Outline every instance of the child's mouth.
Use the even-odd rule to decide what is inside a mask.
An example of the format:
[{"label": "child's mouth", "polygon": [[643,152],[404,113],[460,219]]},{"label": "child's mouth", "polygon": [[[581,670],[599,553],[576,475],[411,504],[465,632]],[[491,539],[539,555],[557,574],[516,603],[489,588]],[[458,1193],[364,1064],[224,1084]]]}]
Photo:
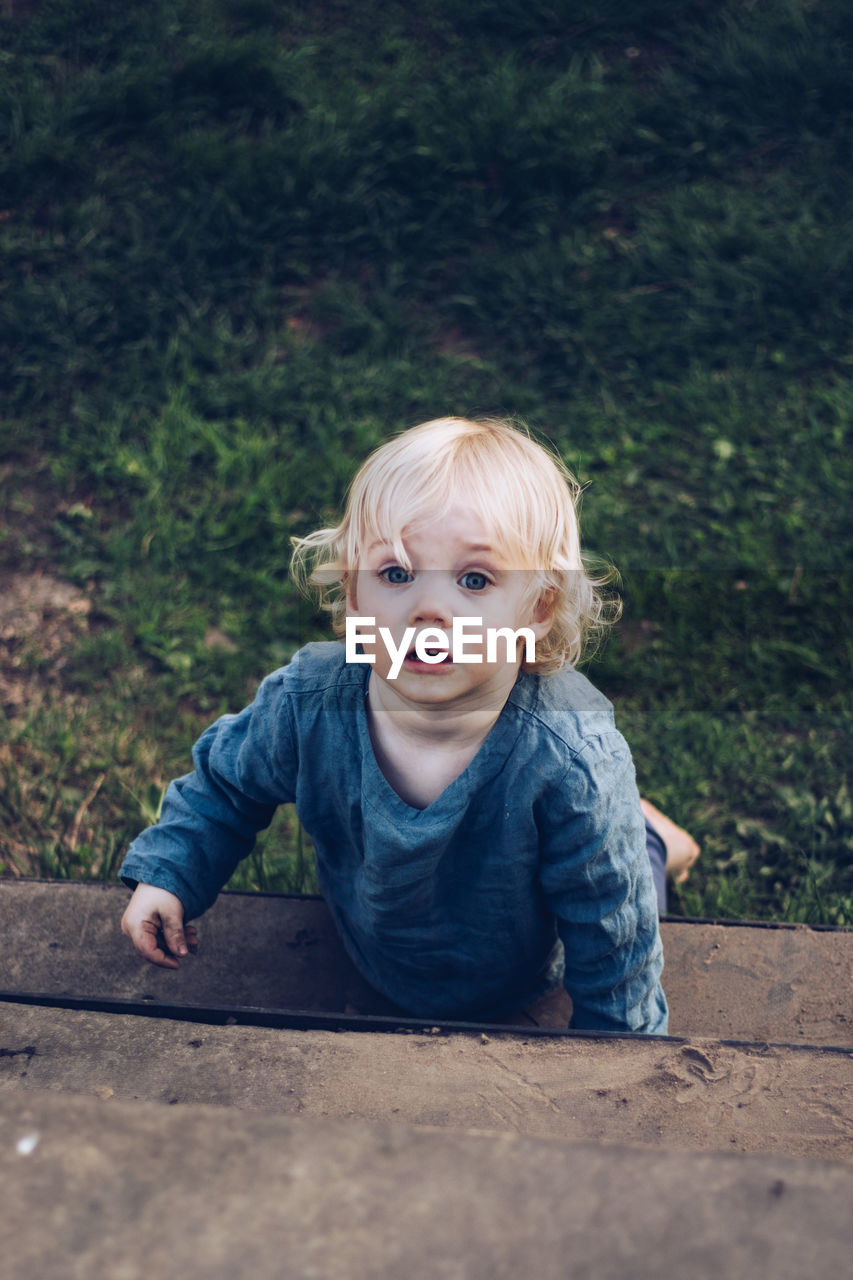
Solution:
[{"label": "child's mouth", "polygon": [[406,655],[405,664],[425,669],[451,663],[451,657],[450,652],[442,648],[425,646],[421,649],[424,656],[419,655],[415,647]]}]

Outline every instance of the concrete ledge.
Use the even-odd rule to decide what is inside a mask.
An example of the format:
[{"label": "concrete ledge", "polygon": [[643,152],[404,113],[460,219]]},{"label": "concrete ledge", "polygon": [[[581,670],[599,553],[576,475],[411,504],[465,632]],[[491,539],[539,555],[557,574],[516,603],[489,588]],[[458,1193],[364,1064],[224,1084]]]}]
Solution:
[{"label": "concrete ledge", "polygon": [[82,1097],[0,1093],[0,1174],[5,1188],[0,1243],[7,1273],[49,1280],[149,1280],[153,1277],[315,1277],[339,1280],[385,1277],[514,1280],[518,1277],[659,1280],[660,1275],[686,1275],[696,1280],[772,1275],[778,1280],[847,1273],[853,1244],[853,1172],[819,1163],[631,1150],[491,1134],[426,1131],[388,1125],[311,1121],[206,1108],[104,1103]]},{"label": "concrete ledge", "polygon": [[231,1026],[205,1026],[188,1022],[0,1004],[0,1097],[18,1096],[21,1106],[32,1089],[85,1093],[104,1099],[143,1100],[177,1104],[198,1103],[282,1113],[468,1129],[491,1129],[537,1136],[687,1150],[760,1153],[853,1162],[853,1055],[846,1052],[761,1046],[734,1047],[707,1040],[525,1038],[522,1034],[373,1035]]},{"label": "concrete ledge", "polygon": [[[200,922],[202,946],[199,956],[190,958],[178,973],[158,970],[140,960],[118,928],[128,893],[122,886],[0,880],[0,988],[10,991],[111,997],[181,1003],[384,1014],[396,1011],[360,977],[344,951],[323,901],[277,895],[224,894]],[[664,982],[671,1009],[671,1031],[679,1035],[853,1046],[853,1012],[850,1005],[850,975],[853,971],[853,930],[819,931],[803,927],[774,928],[666,921],[662,925],[666,964]],[[569,1009],[558,1001],[545,1016],[548,1025],[565,1025]]]}]

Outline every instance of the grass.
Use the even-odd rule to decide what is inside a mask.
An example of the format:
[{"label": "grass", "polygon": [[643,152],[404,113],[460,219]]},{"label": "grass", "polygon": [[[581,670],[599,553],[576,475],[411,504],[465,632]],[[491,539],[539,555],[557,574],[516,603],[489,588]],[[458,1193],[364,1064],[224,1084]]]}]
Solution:
[{"label": "grass", "polygon": [[[555,445],[583,481],[586,544],[621,570],[625,618],[589,673],[614,701],[645,791],[702,840],[703,859],[672,905],[688,913],[853,924],[850,791],[851,342],[847,314],[853,281],[849,14],[842,1],[768,0],[762,4],[481,0],[459,5],[270,0],[160,0],[106,8],[89,0],[41,0],[0,19],[0,242],[7,266],[0,301],[4,380],[0,573],[45,571],[73,584],[92,602],[87,627],[68,637],[60,669],[36,642],[10,638],[5,672],[43,696],[0,721],[5,873],[111,877],[128,838],[155,813],[165,779],[186,770],[191,742],[210,717],[245,702],[258,678],[324,627],[286,581],[289,538],[331,517],[360,458],[395,429],[441,413],[516,413]],[[310,888],[310,851],[286,811],[240,870],[240,887]]]}]

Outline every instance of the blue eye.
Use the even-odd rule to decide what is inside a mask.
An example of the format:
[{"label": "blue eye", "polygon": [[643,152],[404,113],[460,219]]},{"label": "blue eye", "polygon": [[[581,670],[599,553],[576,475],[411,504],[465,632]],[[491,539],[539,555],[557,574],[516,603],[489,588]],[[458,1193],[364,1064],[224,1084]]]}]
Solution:
[{"label": "blue eye", "polygon": [[477,592],[482,591],[491,584],[488,577],[481,572],[475,571],[467,571],[460,579],[460,583],[465,589]]},{"label": "blue eye", "polygon": [[407,570],[401,566],[395,564],[380,570],[379,576],[392,585],[401,585],[409,582],[413,580],[413,575]]}]

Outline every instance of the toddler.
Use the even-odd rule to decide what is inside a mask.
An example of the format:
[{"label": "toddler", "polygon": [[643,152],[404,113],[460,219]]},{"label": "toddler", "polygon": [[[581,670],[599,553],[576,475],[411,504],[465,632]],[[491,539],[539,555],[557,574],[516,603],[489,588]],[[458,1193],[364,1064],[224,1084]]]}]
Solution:
[{"label": "toddler", "polygon": [[698,851],[688,836],[648,806],[645,822],[628,747],[615,727],[610,703],[574,668],[588,638],[605,623],[603,599],[582,563],[576,507],[579,488],[555,458],[508,422],[445,418],[406,431],[373,453],[355,476],[342,524],[296,541],[293,569],[300,584],[319,588],[341,640],[307,645],[261,684],[254,702],[238,715],[225,715],[202,735],[193,752],[195,770],[168,787],[160,822],[133,841],[119,874],[134,891],[121,925],[145,959],[172,969],[197,943],[190,920],[207,910],[281,802],[292,802],[315,847],[319,885],[350,955],[366,980],[403,1010],[424,1018],[496,1017],[534,1002],[560,974],[573,1004],[572,1027],[664,1034],[668,1028],[654,876],[663,892],[666,843],[680,877]]}]

